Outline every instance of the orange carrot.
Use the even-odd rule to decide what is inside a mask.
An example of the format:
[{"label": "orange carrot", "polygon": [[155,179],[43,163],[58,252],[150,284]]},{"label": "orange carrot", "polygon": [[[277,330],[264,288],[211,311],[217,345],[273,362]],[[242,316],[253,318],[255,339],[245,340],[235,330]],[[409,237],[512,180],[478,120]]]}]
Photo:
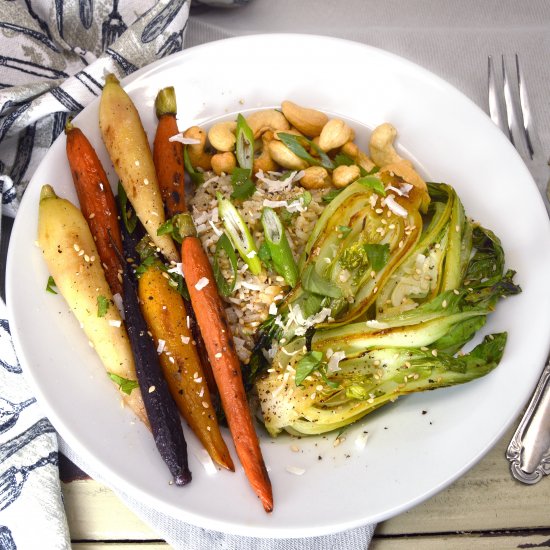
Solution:
[{"label": "orange carrot", "polygon": [[104,169],[93,147],[82,131],[68,122],[65,128],[66,138],[66,152],[81,209],[93,235],[104,270],[107,281],[113,294],[122,294],[122,285],[121,278],[122,266],[113,245],[122,251],[122,242],[118,223],[116,202]]},{"label": "orange carrot", "polygon": [[176,118],[177,108],[174,87],[163,88],[158,94],[155,103],[156,114],[158,118],[158,123],[154,141],[153,155],[158,181],[168,218],[186,211],[184,183],[184,155],[183,144],[176,141],[170,142],[169,138],[179,133]]},{"label": "orange carrot", "polygon": [[[153,157],[159,185],[165,208],[167,218],[172,218],[187,211],[185,196],[185,190],[184,151],[182,143],[176,141],[170,142],[170,138],[179,132],[176,119],[177,105],[174,87],[160,89],[155,100],[155,110],[158,122],[154,140]],[[194,338],[199,356],[212,398],[217,401],[217,389],[202,336],[196,325],[196,320],[191,304],[185,299],[185,306],[189,315]]]},{"label": "orange carrot", "polygon": [[218,292],[211,266],[199,239],[193,235],[184,238],[182,245],[182,262],[188,288],[198,324],[204,339],[208,354],[220,395],[222,404],[235,445],[236,450],[245,472],[252,487],[262,502],[264,509],[268,512],[273,511],[273,500],[271,484],[264,462],[248,405],[241,374],[241,368],[225,313],[224,307]]},{"label": "orange carrot", "polygon": [[226,469],[234,471],[234,466],[225,442],[222,438],[207,383],[192,334],[183,298],[175,288],[171,287],[160,265],[154,263],[145,267],[138,281],[138,289],[141,310],[157,347],[161,367],[173,398],[179,410],[213,460]]}]

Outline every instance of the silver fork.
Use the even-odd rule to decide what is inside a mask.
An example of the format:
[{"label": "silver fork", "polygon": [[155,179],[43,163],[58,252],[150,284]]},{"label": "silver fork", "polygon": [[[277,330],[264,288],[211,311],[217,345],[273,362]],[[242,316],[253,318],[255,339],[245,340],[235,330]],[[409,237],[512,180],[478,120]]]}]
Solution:
[{"label": "silver fork", "polygon": [[550,215],[550,190],[549,186],[550,170],[548,159],[543,153],[541,144],[533,124],[533,118],[525,83],[517,54],[514,55],[514,70],[509,72],[504,55],[501,56],[501,76],[497,74],[492,56],[488,56],[488,90],[489,112],[492,119],[511,141],[529,169],[543,197],[545,206]]},{"label": "silver fork", "polygon": [[[518,55],[515,53],[513,77],[508,70],[504,56],[501,56],[501,76],[497,75],[492,56],[488,57],[488,88],[489,110],[491,118],[508,137],[528,167],[543,197],[543,201],[550,214],[550,190],[548,186],[550,171],[547,160],[543,155],[540,141],[533,126],[533,118]],[[518,480],[528,484],[536,483],[545,475],[550,474],[550,363],[545,367],[526,411],[506,451],[506,457],[510,462],[512,475]]]}]

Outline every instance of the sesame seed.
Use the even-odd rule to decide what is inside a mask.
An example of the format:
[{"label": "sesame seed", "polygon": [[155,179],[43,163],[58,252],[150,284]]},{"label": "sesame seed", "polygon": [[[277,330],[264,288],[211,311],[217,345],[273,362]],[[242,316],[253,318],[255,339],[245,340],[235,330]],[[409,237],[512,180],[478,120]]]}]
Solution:
[{"label": "sesame seed", "polygon": [[435,349],[434,348],[431,352],[434,357],[436,357],[438,354],[437,350]]},{"label": "sesame seed", "polygon": [[223,353],[219,352],[215,354],[215,358],[217,359],[220,359],[222,356],[222,354]]},{"label": "sesame seed", "polygon": [[153,393],[156,389],[157,388],[153,385],[149,387],[148,392],[149,393]]},{"label": "sesame seed", "polygon": [[80,249],[79,245],[75,243],[73,246],[76,252],[79,252],[80,250]]},{"label": "sesame seed", "polygon": [[446,308],[447,306],[447,300],[443,300],[442,305],[443,308]]},{"label": "sesame seed", "polygon": [[93,219],[95,217],[95,213],[92,212],[89,216],[89,219]]},{"label": "sesame seed", "polygon": [[290,448],[292,452],[299,452],[299,448],[295,445],[292,445]]},{"label": "sesame seed", "polygon": [[202,401],[202,405],[205,409],[209,407],[209,406],[208,402],[204,401]]},{"label": "sesame seed", "polygon": [[149,184],[149,180],[146,178],[143,180],[144,184],[144,185],[148,185]]}]

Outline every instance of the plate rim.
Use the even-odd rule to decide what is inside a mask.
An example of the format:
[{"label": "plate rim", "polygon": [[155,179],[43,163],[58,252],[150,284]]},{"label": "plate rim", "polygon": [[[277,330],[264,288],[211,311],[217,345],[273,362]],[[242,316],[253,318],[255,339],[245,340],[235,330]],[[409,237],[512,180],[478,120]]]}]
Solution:
[{"label": "plate rim", "polygon": [[[144,67],[121,80],[124,87],[135,83],[176,62],[180,58],[194,55],[198,51],[218,48],[226,42],[244,42],[270,40],[288,37],[299,40],[315,40],[340,42],[374,52],[404,64],[427,77],[433,82],[465,100],[481,114],[487,118],[487,114],[471,99],[438,75],[406,58],[379,48],[346,39],[326,36],[295,33],[268,33],[242,36],[213,41],[186,49]],[[436,487],[386,514],[329,526],[323,531],[316,527],[310,531],[303,528],[289,529],[282,531],[270,532],[264,527],[248,526],[250,536],[284,538],[297,538],[307,536],[331,534],[387,519],[415,506],[447,487],[480,460],[495,445],[514,420],[510,419],[507,423],[485,448],[483,452],[474,457],[442,485]],[[172,517],[211,529],[234,534],[241,534],[242,526],[209,519],[206,524],[202,522],[202,516],[196,516],[187,510],[183,511],[189,519],[182,518],[182,510],[178,508],[177,513],[165,512]],[[62,419],[57,417],[55,410],[47,407],[49,417],[56,428],[63,426],[59,431],[63,437],[77,454],[87,457],[91,454],[71,433],[61,433],[66,430]],[[10,245],[6,267],[6,283],[8,314],[10,321],[15,320],[16,312],[11,308],[14,284],[12,280],[13,249]],[[130,485],[115,472],[109,469],[107,477],[100,474],[101,478],[109,477],[117,481],[112,485],[118,485],[131,495],[137,494],[142,501],[151,500],[151,495],[137,487]],[[47,402],[31,370],[27,366],[24,370],[26,379],[30,382],[36,395],[40,397],[43,405]],[[16,329],[12,334],[20,364],[27,363],[26,353],[21,344]],[[164,509],[174,507],[159,499],[154,500]],[[21,201],[22,205],[33,200],[26,193]],[[108,465],[92,456],[93,461],[108,469]],[[20,230],[17,216],[12,233]],[[97,103],[100,98],[95,98],[86,108],[93,103]],[[510,143],[511,152],[518,154]],[[525,399],[525,404],[530,397],[529,393]],[[550,335],[547,347],[550,348]],[[544,208],[541,197],[541,208]],[[531,177],[531,183],[536,187]]]}]

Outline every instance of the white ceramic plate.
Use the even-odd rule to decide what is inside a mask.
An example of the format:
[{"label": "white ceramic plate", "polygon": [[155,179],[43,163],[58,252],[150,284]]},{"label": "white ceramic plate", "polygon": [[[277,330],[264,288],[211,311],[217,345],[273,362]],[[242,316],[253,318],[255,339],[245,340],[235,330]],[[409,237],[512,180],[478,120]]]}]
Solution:
[{"label": "white ceramic plate", "polygon": [[[153,104],[158,89],[168,85],[176,86],[181,129],[233,113],[280,104],[285,98],[355,121],[360,132],[388,120],[398,128],[400,145],[430,179],[452,183],[462,198],[468,213],[501,236],[509,266],[517,270],[523,294],[501,302],[482,333],[507,330],[510,336],[501,365],[488,376],[467,385],[410,396],[377,411],[347,433],[346,442],[333,448],[334,435],[300,440],[262,438],[262,446],[274,489],[275,511],[268,516],[254,496],[241,470],[209,475],[191,451],[192,484],[182,489],[169,484],[170,474],[157,453],[152,437],[120,404],[101,365],[62,298],[45,292],[48,271],[35,244],[39,190],[44,183],[52,184],[59,195],[77,201],[65,155],[65,137],[58,138],[33,177],[16,220],[8,258],[8,303],[17,353],[49,417],[62,436],[105,480],[142,502],[175,517],[208,528],[245,535],[284,537],[321,535],[383,520],[406,510],[448,485],[483,456],[514,420],[534,386],[549,347],[550,307],[550,228],[541,199],[525,165],[501,133],[476,106],[447,83],[415,65],[393,55],[356,43],[322,37],[290,35],[261,35],[221,41],[190,49],[138,71],[123,83],[138,107],[151,139],[155,123]],[[98,131],[98,104],[97,100],[74,120],[94,144],[113,184],[116,180]],[[353,443],[364,429],[370,436],[362,452]],[[306,469],[301,477],[287,472],[287,465]],[[185,429],[190,447],[198,449],[196,439]]]}]

